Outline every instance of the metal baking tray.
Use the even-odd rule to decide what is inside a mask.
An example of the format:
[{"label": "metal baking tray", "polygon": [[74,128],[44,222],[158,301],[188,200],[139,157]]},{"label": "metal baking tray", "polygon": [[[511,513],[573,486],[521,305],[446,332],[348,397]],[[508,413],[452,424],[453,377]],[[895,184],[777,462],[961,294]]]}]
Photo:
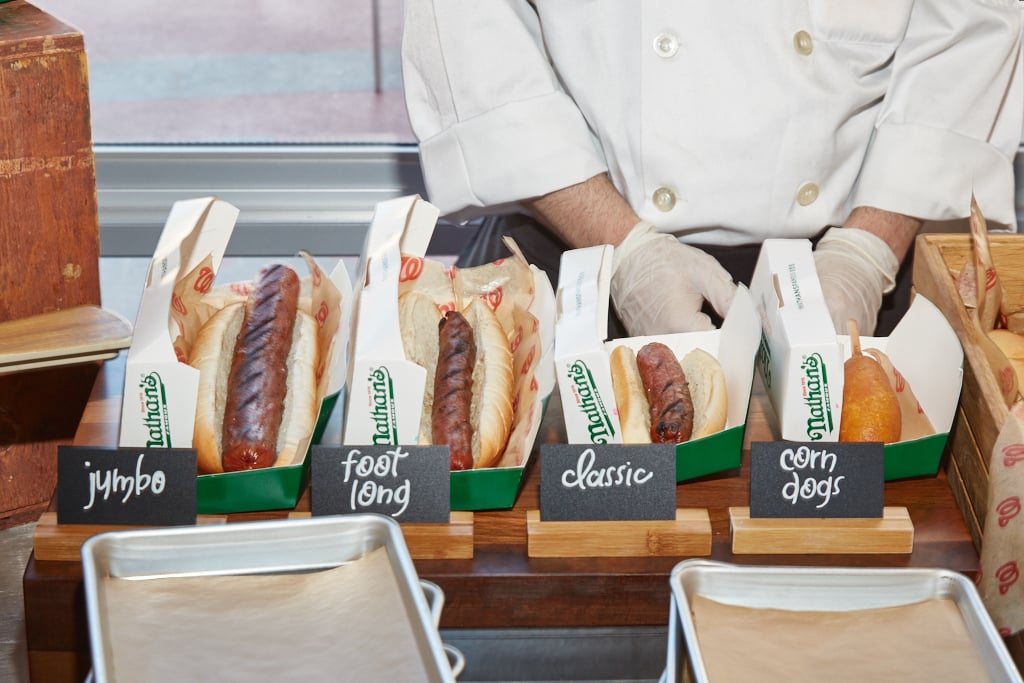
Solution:
[{"label": "metal baking tray", "polygon": [[985,609],[975,586],[962,574],[943,569],[861,568],[742,566],[702,559],[691,559],[678,563],[670,575],[671,602],[665,682],[689,681],[709,683],[690,608],[691,597],[699,595],[730,605],[791,610],[838,611],[902,606],[937,598],[953,600],[963,618],[966,629],[992,683],[1024,683],[1003,642]]},{"label": "metal baking tray", "polygon": [[[423,681],[446,683],[456,680],[449,657],[458,662],[457,652],[447,652],[437,630],[444,595],[436,585],[419,581],[397,522],[382,515],[366,514],[224,524],[115,531],[91,537],[82,547],[83,573],[94,683],[114,683],[121,680],[116,669],[118,642],[112,642],[108,612],[117,593],[108,589],[113,579],[133,580],[213,577],[315,573],[354,564],[381,549],[392,577],[410,629],[411,651],[396,654],[421,672]],[[290,657],[288,638],[277,634],[269,639],[265,651],[268,658]],[[324,672],[324,680],[333,680],[337,672]],[[387,670],[381,670],[381,680],[388,679]],[[273,614],[267,614],[268,623],[273,623]],[[374,667],[373,660],[361,664]],[[205,642],[202,647],[215,650]]]}]

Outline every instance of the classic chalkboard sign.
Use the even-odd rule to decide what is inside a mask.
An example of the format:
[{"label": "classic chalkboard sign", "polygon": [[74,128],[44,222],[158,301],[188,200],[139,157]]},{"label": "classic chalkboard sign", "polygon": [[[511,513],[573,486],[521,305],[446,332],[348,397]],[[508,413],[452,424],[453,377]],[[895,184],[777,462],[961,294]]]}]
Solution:
[{"label": "classic chalkboard sign", "polygon": [[879,518],[883,516],[884,498],[884,449],[882,444],[866,443],[846,443],[752,442],[751,447],[750,518]]},{"label": "classic chalkboard sign", "polygon": [[196,491],[197,459],[194,449],[144,448],[105,449],[91,447],[59,446],[58,451],[57,496],[57,516],[59,524],[95,524],[155,526],[187,525],[196,523]]},{"label": "classic chalkboard sign", "polygon": [[540,521],[664,520],[676,518],[675,446],[671,444],[657,445],[625,445],[554,444],[541,446]]},{"label": "classic chalkboard sign", "polygon": [[311,451],[311,515],[343,514],[371,512],[388,515],[400,522],[447,523],[450,518],[450,457],[448,446],[418,446],[385,445],[381,446],[346,446],[336,447],[314,446]]}]

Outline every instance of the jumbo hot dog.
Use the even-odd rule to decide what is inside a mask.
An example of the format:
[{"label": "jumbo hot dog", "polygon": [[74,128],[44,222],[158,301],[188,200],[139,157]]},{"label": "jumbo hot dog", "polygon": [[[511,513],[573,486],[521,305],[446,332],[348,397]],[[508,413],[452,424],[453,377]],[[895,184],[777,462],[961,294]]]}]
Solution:
[{"label": "jumbo hot dog", "polygon": [[679,361],[670,348],[658,341],[645,345],[637,352],[625,345],[616,346],[612,351],[610,360],[613,386],[624,443],[679,443],[716,433],[725,427],[728,407],[724,372],[716,358],[702,349],[692,349]]},{"label": "jumbo hot dog", "polygon": [[217,312],[202,327],[193,347],[189,364],[198,369],[200,374],[193,442],[200,472],[213,473],[287,465],[302,458],[299,446],[313,430],[317,413],[315,371],[319,354],[316,322],[298,307],[299,279],[293,270],[283,264],[272,264],[261,269],[246,302],[228,305]]},{"label": "jumbo hot dog", "polygon": [[492,467],[501,456],[511,429],[513,413],[511,398],[513,385],[511,352],[503,329],[493,312],[482,299],[474,297],[459,311],[441,312],[425,294],[413,291],[400,296],[399,317],[406,357],[427,369],[427,384],[424,396],[420,429],[420,443],[444,444],[450,446],[452,470]]}]

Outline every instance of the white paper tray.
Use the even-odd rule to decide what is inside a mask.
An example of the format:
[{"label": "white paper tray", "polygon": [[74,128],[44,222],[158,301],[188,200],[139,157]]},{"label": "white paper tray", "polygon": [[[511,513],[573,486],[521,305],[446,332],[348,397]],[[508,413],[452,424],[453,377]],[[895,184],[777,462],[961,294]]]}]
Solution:
[{"label": "white paper tray", "polygon": [[1022,679],[972,583],[963,574],[941,569],[834,568],[744,566],[699,559],[681,561],[672,571],[670,579],[672,597],[665,683],[683,681],[684,670],[693,683],[709,683],[703,662],[690,607],[692,597],[698,595],[720,602],[743,607],[795,610],[836,611],[902,606],[937,598],[952,600],[958,609],[992,683],[1022,683]]}]

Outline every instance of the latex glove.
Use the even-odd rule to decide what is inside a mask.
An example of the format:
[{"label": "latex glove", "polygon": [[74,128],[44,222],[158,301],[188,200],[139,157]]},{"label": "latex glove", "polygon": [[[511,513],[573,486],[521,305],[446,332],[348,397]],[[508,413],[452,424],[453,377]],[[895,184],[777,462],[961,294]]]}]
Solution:
[{"label": "latex glove", "polygon": [[698,249],[681,243],[673,235],[657,232],[650,222],[640,221],[613,252],[613,273],[611,283],[611,298],[617,313],[631,336],[638,336],[714,329],[711,319],[700,310],[705,299],[724,318],[737,288],[728,272],[713,257]]},{"label": "latex glove", "polygon": [[851,227],[831,227],[818,243],[814,253],[814,261],[824,295],[837,333],[848,334],[848,319],[856,320],[860,334],[871,335],[874,331],[883,295],[894,289],[899,263],[887,242],[869,232]]}]

